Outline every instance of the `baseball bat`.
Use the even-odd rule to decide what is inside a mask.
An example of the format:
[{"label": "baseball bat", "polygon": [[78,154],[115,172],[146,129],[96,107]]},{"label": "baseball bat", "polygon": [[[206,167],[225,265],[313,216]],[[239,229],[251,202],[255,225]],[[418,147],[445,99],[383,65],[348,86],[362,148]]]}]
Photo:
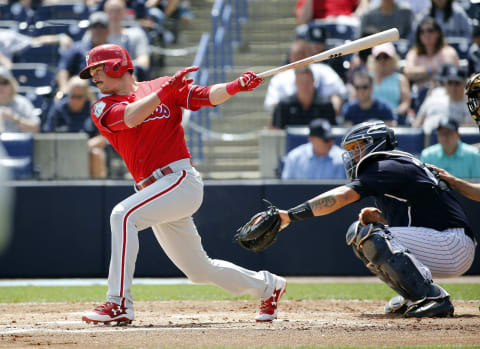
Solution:
[{"label": "baseball bat", "polygon": [[288,64],[283,66],[277,67],[256,75],[263,78],[288,70],[305,66],[309,64],[342,56],[366,49],[385,43],[397,40],[399,39],[399,33],[397,28],[393,28],[381,32],[348,42],[344,44],[311,56]]}]

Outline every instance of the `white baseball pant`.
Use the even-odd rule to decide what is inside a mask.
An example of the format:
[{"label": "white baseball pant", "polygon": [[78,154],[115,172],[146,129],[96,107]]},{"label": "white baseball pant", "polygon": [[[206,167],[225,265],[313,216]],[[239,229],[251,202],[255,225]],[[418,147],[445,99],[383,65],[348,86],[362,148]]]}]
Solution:
[{"label": "white baseball pant", "polygon": [[190,159],[182,159],[168,165],[174,172],[160,178],[155,182],[142,190],[137,192],[121,202],[113,209],[110,220],[112,234],[110,266],[109,270],[107,300],[115,303],[133,307],[133,299],[131,290],[136,260],[139,248],[138,232],[151,227],[159,243],[169,258],[192,282],[217,285],[235,294],[247,294],[261,298],[269,298],[274,290],[277,276],[267,271],[254,272],[222,260],[210,259],[201,244],[201,239],[191,216],[199,209],[203,199],[203,183],[200,175],[190,164]]}]

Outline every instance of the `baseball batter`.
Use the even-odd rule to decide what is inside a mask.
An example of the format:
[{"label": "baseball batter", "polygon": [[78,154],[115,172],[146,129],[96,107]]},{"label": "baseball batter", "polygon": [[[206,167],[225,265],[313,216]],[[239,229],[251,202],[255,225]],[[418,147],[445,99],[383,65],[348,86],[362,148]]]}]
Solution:
[{"label": "baseball batter", "polygon": [[124,160],[136,183],[136,192],[115,206],[110,217],[112,243],[108,283],[107,302],[82,316],[83,321],[98,323],[130,323],[134,318],[133,300],[131,288],[139,245],[138,232],[151,227],[159,243],[169,258],[192,282],[214,284],[236,294],[247,294],[261,298],[261,308],[256,321],[271,321],[277,317],[277,305],[286,288],[286,280],[267,271],[254,272],[225,261],[210,259],[204,250],[192,217],[201,205],[203,197],[203,185],[201,177],[192,164],[181,124],[182,108],[197,110],[202,107],[210,107],[223,103],[236,93],[254,89],[264,81],[252,72],[245,72],[237,79],[229,83],[204,86],[193,85],[191,80],[184,77],[199,67],[184,68],[172,77],[163,77],[147,82],[136,82],[132,74],[134,67],[127,51],[121,46],[108,44],[95,47],[87,54],[87,66],[78,74],[84,79],[91,78],[102,93],[107,95],[96,102],[91,109],[91,117],[98,128]]},{"label": "baseball batter", "polygon": [[410,154],[394,150],[397,144],[393,131],[382,122],[367,122],[355,126],[347,132],[342,141],[345,167],[351,182],[319,195],[287,211],[279,211],[282,226],[295,221],[331,213],[344,206],[370,196],[375,197],[376,207],[364,207],[359,214],[359,220],[350,225],[346,235],[347,244],[351,245],[356,256],[364,262],[368,269],[399,294],[385,305],[385,312],[402,314],[406,317],[420,317],[451,316],[454,311],[448,292],[432,281],[432,277],[453,277],[461,275],[469,269],[474,259],[475,237],[464,212],[446,183],[440,180],[437,174]]}]

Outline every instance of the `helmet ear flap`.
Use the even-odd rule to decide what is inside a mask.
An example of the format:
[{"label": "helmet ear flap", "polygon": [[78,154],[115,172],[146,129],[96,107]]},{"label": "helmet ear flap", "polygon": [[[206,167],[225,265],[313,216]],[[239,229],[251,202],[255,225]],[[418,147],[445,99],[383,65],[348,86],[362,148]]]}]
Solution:
[{"label": "helmet ear flap", "polygon": [[394,132],[391,128],[387,128],[386,142],[386,146],[387,150],[392,150],[396,148],[398,144],[398,142],[395,137]]}]

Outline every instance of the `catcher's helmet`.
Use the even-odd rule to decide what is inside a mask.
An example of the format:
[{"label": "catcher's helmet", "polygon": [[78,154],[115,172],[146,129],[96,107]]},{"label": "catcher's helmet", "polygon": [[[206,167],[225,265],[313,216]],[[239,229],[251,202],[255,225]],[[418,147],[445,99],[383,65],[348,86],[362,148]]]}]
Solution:
[{"label": "catcher's helmet", "polygon": [[130,70],[133,71],[134,67],[130,57],[126,49],[118,45],[110,44],[103,44],[95,47],[89,51],[86,57],[86,66],[79,74],[80,78],[85,79],[91,78],[90,72],[90,68],[103,64],[104,64],[104,71],[108,76],[118,78]]},{"label": "catcher's helmet", "polygon": [[480,123],[480,73],[476,73],[467,81],[465,89],[465,93],[468,98],[467,105],[473,119],[478,123]]},{"label": "catcher's helmet", "polygon": [[349,130],[343,138],[341,145],[346,151],[342,154],[347,177],[351,179],[354,179],[356,167],[361,158],[373,152],[393,150],[397,147],[397,142],[393,130],[385,125],[385,123],[381,121],[374,121],[372,122],[366,122],[356,125]]}]

